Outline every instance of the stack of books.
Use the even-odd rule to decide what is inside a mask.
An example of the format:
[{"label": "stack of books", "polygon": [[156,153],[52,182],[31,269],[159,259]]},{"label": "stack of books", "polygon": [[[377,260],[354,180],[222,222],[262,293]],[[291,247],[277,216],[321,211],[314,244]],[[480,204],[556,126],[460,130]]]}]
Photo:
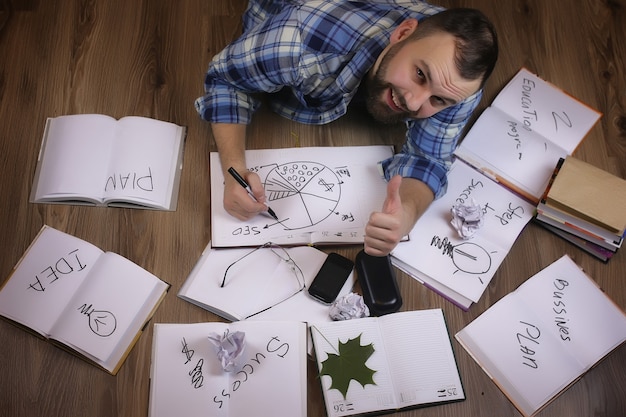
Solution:
[{"label": "stack of books", "polygon": [[555,169],[551,182],[537,207],[536,219],[539,224],[605,262],[609,260],[621,246],[624,238],[626,226],[626,180],[573,157],[569,156],[560,160]]}]

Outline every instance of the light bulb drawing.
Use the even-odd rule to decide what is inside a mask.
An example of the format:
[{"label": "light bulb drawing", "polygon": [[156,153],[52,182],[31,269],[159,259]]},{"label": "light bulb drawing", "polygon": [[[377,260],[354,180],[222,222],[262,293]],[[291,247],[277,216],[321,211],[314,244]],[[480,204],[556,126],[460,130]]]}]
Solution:
[{"label": "light bulb drawing", "polygon": [[102,337],[107,337],[112,335],[116,329],[117,325],[117,320],[115,316],[112,312],[103,310],[95,310],[92,304],[87,305],[86,303],[77,309],[77,310],[88,317],[89,321],[89,326],[93,333]]},{"label": "light bulb drawing", "polygon": [[481,246],[472,242],[463,242],[457,245],[453,245],[447,237],[441,238],[435,234],[431,241],[431,245],[441,250],[443,255],[450,257],[454,265],[457,269],[455,273],[460,271],[472,275],[478,275],[479,282],[484,283],[479,275],[487,273],[491,269],[492,261],[491,255]]}]

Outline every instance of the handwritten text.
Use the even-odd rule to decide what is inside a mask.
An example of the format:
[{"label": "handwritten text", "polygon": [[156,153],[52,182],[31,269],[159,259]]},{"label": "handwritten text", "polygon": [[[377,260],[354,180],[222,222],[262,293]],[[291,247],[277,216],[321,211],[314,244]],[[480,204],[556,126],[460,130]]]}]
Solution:
[{"label": "handwritten text", "polygon": [[566,305],[564,300],[565,290],[569,285],[568,281],[564,279],[555,279],[553,283],[555,288],[553,295],[553,307],[552,309],[555,314],[554,321],[558,329],[561,340],[566,341],[571,341],[570,330],[568,325],[569,319],[566,317],[567,313]]},{"label": "handwritten text", "polygon": [[53,265],[48,266],[39,273],[41,274],[35,275],[35,282],[29,284],[28,288],[40,292],[44,292],[47,286],[54,283],[63,276],[67,276],[74,272],[81,271],[87,267],[79,258],[78,253],[78,248],[68,253],[69,254],[58,259]]},{"label": "handwritten text", "polygon": [[[539,346],[539,340],[541,336],[541,331],[537,326],[523,321],[518,322],[523,325],[523,329],[517,332],[516,336],[522,356],[522,364],[534,369],[538,369],[539,364],[535,356],[537,347]],[[533,346],[533,349],[529,346]]]},{"label": "handwritten text", "polygon": [[122,189],[123,190],[129,189],[146,191],[150,192],[154,190],[154,183],[151,168],[148,166],[146,175],[141,175],[136,172],[120,173],[115,173],[109,176],[105,184],[105,191]]}]

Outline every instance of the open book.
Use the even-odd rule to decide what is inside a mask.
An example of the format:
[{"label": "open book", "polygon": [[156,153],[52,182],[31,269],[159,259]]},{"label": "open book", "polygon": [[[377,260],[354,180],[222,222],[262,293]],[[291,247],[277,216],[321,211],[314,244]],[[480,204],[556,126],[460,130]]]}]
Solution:
[{"label": "open book", "polygon": [[364,228],[372,211],[380,211],[386,195],[386,182],[379,171],[378,162],[394,155],[392,146],[351,146],[347,147],[325,147],[247,150],[246,159],[250,171],[258,173],[264,185],[268,204],[277,215],[278,222],[269,216],[260,215],[243,222],[229,215],[223,207],[224,178],[218,154],[214,152],[210,156],[211,186],[211,221],[212,243],[214,247],[255,246],[270,241],[283,245],[313,244],[322,243],[335,244],[363,242]]},{"label": "open book", "polygon": [[626,315],[606,295],[569,257],[564,256],[529,279],[513,292],[505,296],[467,326],[456,334],[456,338],[524,416],[534,415],[599,361],[626,340]]},{"label": "open book", "polygon": [[394,313],[382,316],[324,323],[311,324],[311,330],[327,413],[328,417],[350,416],[444,403],[465,399],[464,393],[442,310],[432,309]]},{"label": "open book", "polygon": [[[433,202],[417,222],[409,234],[410,240],[398,244],[391,254],[391,263],[463,309],[468,310],[471,304],[478,301],[519,235],[534,213],[534,207],[523,199],[489,179],[460,160],[455,160],[448,174],[448,189],[445,195]],[[484,213],[484,223],[470,239],[462,239],[451,223],[452,218],[451,209],[455,204],[468,204],[471,200],[480,205]]]},{"label": "open book", "polygon": [[[152,355],[149,417],[167,417],[182,415],[190,417],[211,416],[238,417],[261,416],[274,416],[307,417],[307,383],[306,324],[294,321],[276,322],[253,321],[231,323],[155,324]],[[245,348],[240,362],[232,372],[225,372],[208,337],[213,333],[220,335],[238,331],[245,332]]]},{"label": "open book", "polygon": [[497,96],[491,106],[484,111],[469,131],[455,152],[457,156],[535,204],[539,201],[547,186],[559,158],[572,154],[584,137],[600,118],[601,114],[525,69],[521,69]]},{"label": "open book", "polygon": [[[265,246],[258,249],[244,248],[212,248],[210,242],[178,293],[179,297],[229,320],[234,321],[246,319],[265,320],[296,320],[305,322],[330,321],[328,307],[309,295],[307,289],[324,262],[327,256],[324,252],[309,246],[301,246],[285,248]],[[352,273],[340,291],[340,296],[349,293],[355,282],[355,277]]]},{"label": "open book", "polygon": [[97,365],[112,374],[116,374],[140,335],[146,323],[152,316],[169,289],[169,285],[127,259],[111,252],[104,252],[90,243],[45,225],[0,290],[0,315],[48,339],[58,345]]},{"label": "open book", "polygon": [[109,116],[96,114],[82,114],[56,117],[47,120],[37,164],[30,200],[36,203],[84,204],[103,206],[118,206],[174,211],[177,205],[186,128],[171,123],[144,117],[129,116],[117,120]]}]

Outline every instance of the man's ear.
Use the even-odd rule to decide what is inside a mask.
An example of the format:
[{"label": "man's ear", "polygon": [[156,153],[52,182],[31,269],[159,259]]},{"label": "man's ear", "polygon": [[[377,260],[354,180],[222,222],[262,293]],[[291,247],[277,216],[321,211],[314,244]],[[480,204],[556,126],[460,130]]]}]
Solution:
[{"label": "man's ear", "polygon": [[390,39],[390,44],[396,43],[405,39],[413,33],[417,29],[418,23],[417,19],[412,18],[405,20],[397,26],[391,34]]}]

